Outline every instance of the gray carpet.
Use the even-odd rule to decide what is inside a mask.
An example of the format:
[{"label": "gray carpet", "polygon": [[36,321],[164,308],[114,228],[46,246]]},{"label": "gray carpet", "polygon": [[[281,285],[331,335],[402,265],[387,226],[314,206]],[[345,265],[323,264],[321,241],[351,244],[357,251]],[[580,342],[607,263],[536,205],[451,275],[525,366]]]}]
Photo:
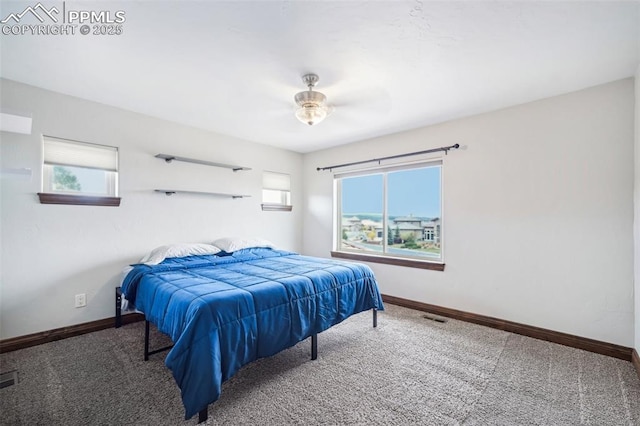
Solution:
[{"label": "gray carpet", "polygon": [[[640,382],[631,363],[468,323],[451,320],[444,324],[424,319],[421,313],[387,304],[387,311],[380,313],[378,329],[371,328],[371,313],[359,314],[319,335],[319,359],[310,362],[310,342],[306,341],[273,357],[250,364],[224,385],[222,398],[209,408],[208,425],[359,425],[370,424],[393,425],[640,425]],[[166,425],[197,424],[196,417],[185,423],[178,389],[163,362],[165,354],[153,355],[149,362],[142,361],[143,323],[129,325],[0,355],[0,371],[19,370],[19,384],[0,390],[0,425]],[[167,343],[162,337],[155,334],[153,346]]]}]

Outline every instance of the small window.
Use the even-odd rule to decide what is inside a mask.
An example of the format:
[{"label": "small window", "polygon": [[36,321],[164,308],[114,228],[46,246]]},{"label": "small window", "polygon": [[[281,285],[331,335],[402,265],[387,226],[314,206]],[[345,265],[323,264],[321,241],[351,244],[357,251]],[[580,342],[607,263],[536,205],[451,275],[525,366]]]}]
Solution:
[{"label": "small window", "polygon": [[43,165],[43,191],[39,194],[41,203],[95,205],[119,205],[118,190],[118,149],[114,147],[99,145],[44,136],[43,141],[44,160]]},{"label": "small window", "polygon": [[291,211],[292,209],[291,203],[290,182],[290,175],[282,173],[263,171],[262,210],[267,211]]}]

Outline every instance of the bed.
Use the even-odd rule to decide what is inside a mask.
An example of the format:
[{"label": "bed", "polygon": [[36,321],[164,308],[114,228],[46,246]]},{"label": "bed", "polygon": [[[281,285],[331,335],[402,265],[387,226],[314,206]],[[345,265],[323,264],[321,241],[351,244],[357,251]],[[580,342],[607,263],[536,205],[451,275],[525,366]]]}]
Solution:
[{"label": "bed", "polygon": [[121,295],[146,317],[145,359],[148,355],[148,327],[150,321],[174,343],[164,360],[180,389],[187,419],[199,413],[199,422],[207,419],[208,406],[220,397],[222,383],[230,378],[243,366],[259,358],[273,355],[310,337],[312,341],[312,360],[317,355],[317,334],[357,313],[372,309],[376,326],[376,312],[384,307],[373,272],[366,265],[305,256],[271,247],[250,247],[233,251],[166,258],[157,264],[137,264],[128,273],[121,286]]}]

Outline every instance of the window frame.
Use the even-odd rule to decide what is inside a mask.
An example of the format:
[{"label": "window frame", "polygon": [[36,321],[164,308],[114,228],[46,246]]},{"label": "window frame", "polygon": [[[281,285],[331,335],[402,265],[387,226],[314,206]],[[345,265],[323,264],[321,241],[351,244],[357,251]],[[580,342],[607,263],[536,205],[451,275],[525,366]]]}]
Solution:
[{"label": "window frame", "polygon": [[[402,163],[371,168],[334,173],[334,215],[333,219],[334,227],[334,236],[333,249],[331,253],[331,257],[409,267],[439,271],[444,271],[445,267],[444,256],[444,234],[443,205],[444,193],[443,195],[444,180],[443,175],[444,159],[440,157],[422,160],[415,162]],[[440,167],[440,255],[438,259],[431,259],[427,257],[406,255],[390,254],[386,252],[389,226],[388,209],[388,173],[398,171],[425,168],[435,166]],[[383,178],[382,245],[382,252],[366,252],[342,248],[342,179],[351,177],[375,175],[382,174]]]},{"label": "window frame", "polygon": [[[96,206],[109,206],[116,207],[120,205],[121,198],[118,196],[119,188],[119,151],[118,147],[85,142],[45,135],[42,135],[42,178],[41,185],[42,191],[37,194],[41,204],[89,205]],[[68,164],[46,163],[45,154],[45,148],[46,140],[56,141],[73,145],[82,145],[114,151],[115,159],[115,170],[109,170],[99,167],[94,168],[112,174],[106,176],[108,185],[113,194],[106,195],[87,193],[75,193],[67,191],[57,191],[52,189],[52,182],[53,168],[57,165],[64,167],[74,167],[91,169],[93,167],[85,167],[80,165]]]}]

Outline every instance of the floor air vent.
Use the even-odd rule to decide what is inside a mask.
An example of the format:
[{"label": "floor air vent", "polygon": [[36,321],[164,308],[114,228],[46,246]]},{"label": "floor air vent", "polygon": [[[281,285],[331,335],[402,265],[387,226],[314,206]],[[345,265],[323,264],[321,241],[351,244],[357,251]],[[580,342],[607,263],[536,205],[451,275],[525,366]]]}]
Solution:
[{"label": "floor air vent", "polygon": [[422,318],[441,323],[446,323],[447,321],[446,319],[429,315],[423,315]]},{"label": "floor air vent", "polygon": [[18,370],[8,372],[4,373],[0,373],[0,389],[8,387],[18,383]]}]

